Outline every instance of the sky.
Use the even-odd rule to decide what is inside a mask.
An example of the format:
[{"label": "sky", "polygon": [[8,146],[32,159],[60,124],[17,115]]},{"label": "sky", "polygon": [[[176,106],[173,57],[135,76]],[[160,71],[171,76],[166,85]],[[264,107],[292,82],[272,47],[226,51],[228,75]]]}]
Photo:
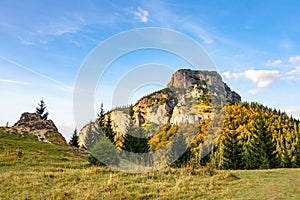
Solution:
[{"label": "sky", "polygon": [[[13,125],[23,112],[34,112],[38,102],[44,98],[49,116],[54,122],[62,134],[69,139],[76,127],[73,111],[73,93],[78,74],[84,61],[97,46],[116,34],[136,28],[153,27],[167,28],[182,33],[191,38],[204,48],[215,64],[218,72],[222,75],[223,79],[232,89],[241,95],[243,101],[255,101],[272,108],[277,108],[300,119],[300,93],[297,87],[300,82],[300,27],[297,22],[300,18],[300,2],[296,0],[281,0],[273,1],[269,0],[235,1],[222,0],[202,1],[149,0],[127,1],[105,0],[93,1],[89,0],[81,1],[46,1],[28,0],[22,1],[0,0],[0,88],[1,92],[0,115],[0,126]],[[190,67],[187,62],[168,52],[149,50],[145,50],[130,53],[119,58],[106,70],[98,84],[94,97],[95,114],[103,101],[105,110],[112,109],[112,92],[115,86],[124,74],[138,66],[149,63],[156,63],[171,66],[173,70]],[[145,85],[133,91],[129,99],[129,103],[150,92],[164,87],[170,78],[166,76],[165,83],[158,85]]]}]

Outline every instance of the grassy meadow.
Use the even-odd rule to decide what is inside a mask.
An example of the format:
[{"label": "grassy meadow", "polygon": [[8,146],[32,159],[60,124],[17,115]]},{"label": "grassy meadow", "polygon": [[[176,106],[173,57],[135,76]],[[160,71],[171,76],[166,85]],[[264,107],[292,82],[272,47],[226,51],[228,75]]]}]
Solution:
[{"label": "grassy meadow", "polygon": [[216,171],[212,177],[205,168],[201,169],[184,168],[178,169],[168,168],[155,172],[144,174],[133,174],[115,171],[105,167],[99,167],[89,166],[87,159],[87,155],[78,150],[69,147],[50,144],[37,141],[34,137],[30,135],[9,134],[0,128],[0,199],[300,199],[300,169],[253,170],[253,171],[242,170],[238,171]]}]

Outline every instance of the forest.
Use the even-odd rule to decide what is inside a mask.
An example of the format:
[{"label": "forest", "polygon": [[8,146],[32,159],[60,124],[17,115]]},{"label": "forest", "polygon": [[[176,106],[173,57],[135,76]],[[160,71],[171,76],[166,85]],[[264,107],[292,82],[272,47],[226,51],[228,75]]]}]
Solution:
[{"label": "forest", "polygon": [[[269,108],[258,103],[240,102],[232,105],[228,105],[224,107],[224,116],[221,118],[223,125],[221,130],[213,129],[214,133],[218,137],[213,137],[213,145],[210,150],[205,156],[201,156],[204,141],[208,134],[210,127],[211,119],[203,119],[196,125],[187,124],[183,125],[178,125],[166,124],[158,128],[150,125],[139,127],[134,127],[132,123],[128,126],[128,133],[122,136],[117,136],[113,131],[110,118],[104,120],[105,113],[102,111],[97,122],[98,126],[93,128],[91,123],[86,139],[86,144],[85,148],[93,152],[89,158],[91,164],[102,164],[97,157],[97,152],[101,154],[100,159],[105,159],[108,155],[114,155],[114,159],[108,160],[109,164],[117,164],[122,158],[121,150],[137,153],[150,153],[158,150],[163,147],[167,146],[169,151],[167,159],[172,167],[181,167],[189,165],[193,165],[193,167],[209,165],[217,169],[256,169],[289,168],[300,167],[300,141],[299,121],[279,110]],[[196,129],[196,133],[191,137],[187,134],[194,131]]]}]

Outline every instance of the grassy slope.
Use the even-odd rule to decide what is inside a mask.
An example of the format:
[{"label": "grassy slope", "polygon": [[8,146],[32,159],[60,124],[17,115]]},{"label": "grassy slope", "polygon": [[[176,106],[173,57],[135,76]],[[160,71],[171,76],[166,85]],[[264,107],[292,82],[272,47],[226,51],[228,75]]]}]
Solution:
[{"label": "grassy slope", "polygon": [[131,174],[115,171],[102,167],[89,167],[85,157],[74,151],[69,147],[61,147],[36,141],[33,137],[29,135],[22,137],[16,134],[8,134],[0,129],[0,199],[111,199],[145,199],[149,198],[174,199],[288,199],[300,199],[300,169],[288,169],[245,171],[218,171],[216,175],[212,176],[206,175],[205,171],[201,169],[197,170],[185,169],[166,169],[156,172],[145,174]]}]

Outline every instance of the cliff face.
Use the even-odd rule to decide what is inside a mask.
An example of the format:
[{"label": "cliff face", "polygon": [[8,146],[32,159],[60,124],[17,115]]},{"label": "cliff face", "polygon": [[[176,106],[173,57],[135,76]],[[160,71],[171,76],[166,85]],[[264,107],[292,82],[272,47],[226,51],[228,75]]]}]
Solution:
[{"label": "cliff face", "polygon": [[[105,119],[110,117],[112,121],[112,127],[115,133],[116,133],[115,138],[125,134],[130,121],[136,126],[141,126],[146,127],[150,125],[164,125],[168,123],[175,125],[186,124],[194,124],[202,119],[212,117],[215,106],[225,105],[226,102],[234,103],[241,101],[241,97],[230,89],[222,80],[221,76],[217,72],[211,71],[179,70],[172,75],[171,79],[166,88],[148,95],[142,98],[133,106],[127,109],[121,109],[112,111],[106,115]],[[83,143],[83,139],[86,134],[85,128],[80,133],[81,143]]]}]

